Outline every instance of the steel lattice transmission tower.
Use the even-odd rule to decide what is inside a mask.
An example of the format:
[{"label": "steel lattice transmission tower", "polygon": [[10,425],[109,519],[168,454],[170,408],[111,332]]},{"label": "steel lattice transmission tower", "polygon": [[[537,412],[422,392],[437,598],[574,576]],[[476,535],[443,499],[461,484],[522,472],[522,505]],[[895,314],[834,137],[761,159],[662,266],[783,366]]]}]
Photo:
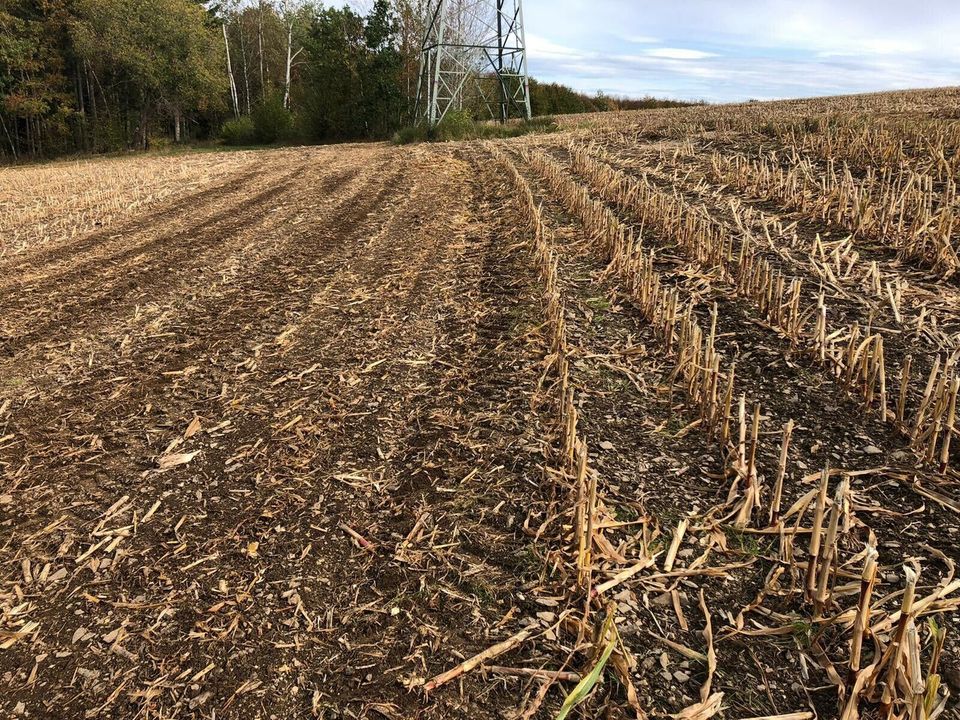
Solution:
[{"label": "steel lattice transmission tower", "polygon": [[531,109],[522,0],[430,0],[427,4],[426,28],[422,45],[415,113],[417,120],[433,126],[442,120],[449,111],[462,109],[472,100],[489,110],[491,118],[505,121],[511,117],[531,118]]}]

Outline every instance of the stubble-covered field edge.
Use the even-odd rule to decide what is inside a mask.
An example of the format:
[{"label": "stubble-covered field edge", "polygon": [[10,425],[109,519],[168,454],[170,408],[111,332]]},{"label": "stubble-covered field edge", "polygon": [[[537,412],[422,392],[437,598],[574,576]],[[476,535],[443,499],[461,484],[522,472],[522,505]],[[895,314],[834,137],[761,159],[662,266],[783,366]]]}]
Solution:
[{"label": "stubble-covered field edge", "polygon": [[0,169],[0,716],[18,718],[387,718],[728,718],[929,720],[956,716],[959,685],[960,440],[954,441],[960,378],[960,89],[947,89],[822,99],[564,117],[559,132],[507,140],[402,146],[375,144],[102,160]]}]

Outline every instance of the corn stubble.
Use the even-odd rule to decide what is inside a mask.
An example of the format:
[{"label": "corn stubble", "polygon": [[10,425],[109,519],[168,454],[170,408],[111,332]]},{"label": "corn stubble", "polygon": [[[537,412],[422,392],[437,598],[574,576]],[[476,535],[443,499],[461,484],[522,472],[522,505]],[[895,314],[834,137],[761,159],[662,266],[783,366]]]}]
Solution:
[{"label": "corn stubble", "polygon": [[[409,684],[426,698],[452,689],[469,673],[485,672],[527,683],[517,717],[664,716],[666,690],[645,687],[654,650],[665,671],[672,656],[684,658],[684,691],[671,698],[671,717],[698,720],[721,716],[800,720],[821,716],[933,720],[952,709],[943,663],[949,650],[948,620],[960,606],[955,551],[924,511],[957,520],[957,447],[953,440],[960,387],[957,272],[956,173],[960,168],[960,123],[927,108],[928,96],[905,93],[881,97],[565,118],[561,134],[469,146],[498,169],[503,185],[497,196],[525,250],[540,297],[535,335],[544,351],[533,411],[546,415],[541,484],[547,500],[540,520],[522,530],[544,553],[543,581],[552,588],[550,621],[502,636],[438,674]],[[690,440],[711,469],[683,480],[710,486],[707,508],[676,492],[670,514],[655,512],[651,494],[671,492],[643,458],[597,434],[605,419],[590,416],[594,377],[584,368],[615,357],[656,358],[616,367],[650,397],[663,398],[679,429],[657,428],[662,444]],[[166,192],[168,184],[213,181],[218,171],[184,168],[93,190],[60,212],[75,233],[90,227],[91,212],[108,218]],[[590,281],[628,310],[644,345],[631,341],[600,359],[586,353],[576,260],[598,268]],[[804,704],[777,706],[767,682],[746,705],[721,659],[730,647],[748,648],[762,676],[768,658],[797,657]],[[16,235],[8,249],[44,240],[54,221],[38,209],[16,209],[0,195],[0,230],[36,219],[35,236]],[[855,457],[818,417],[836,412],[846,428],[884,439]],[[638,467],[629,484],[598,460],[600,449]],[[541,650],[539,667],[512,667],[506,657],[531,644]],[[399,560],[433,519],[425,508],[397,550]],[[379,550],[356,528],[343,522],[338,528],[365,553]],[[776,393],[759,376],[773,366],[786,380]],[[733,607],[727,587],[749,588],[749,601]],[[193,459],[172,453],[159,463],[166,470]],[[1,651],[35,629],[0,636]],[[72,195],[51,182],[50,193]]]},{"label": "corn stubble", "polygon": [[[782,346],[791,363],[824,382],[820,390],[895,438],[915,469],[913,489],[948,512],[960,510],[949,494],[928,486],[956,476],[952,440],[960,382],[956,341],[940,329],[946,316],[936,294],[942,286],[915,279],[932,271],[944,282],[957,270],[954,172],[960,135],[956,122],[879,120],[861,109],[822,123],[814,102],[809,133],[776,104],[765,119],[729,108],[606,118],[583,127],[572,117],[563,136],[486,147],[508,179],[519,229],[525,234],[543,290],[544,326],[549,348],[541,387],[551,401],[556,431],[545,476],[553,485],[553,514],[546,524],[561,528],[550,556],[550,571],[564,582],[572,605],[562,626],[573,635],[572,651],[584,659],[561,715],[597,696],[605,672],[616,678],[632,715],[647,717],[647,707],[636,687],[636,646],[617,630],[618,605],[608,600],[625,588],[644,593],[666,589],[682,629],[690,625],[676,594],[678,581],[700,585],[703,651],[651,631],[652,640],[705,668],[700,700],[672,717],[706,720],[727,708],[724,692],[714,690],[717,643],[794,635],[805,626],[804,657],[819,667],[836,694],[835,713],[846,720],[877,716],[929,720],[945,713],[950,693],[939,675],[947,628],[936,619],[959,608],[953,559],[928,544],[895,556],[877,538],[862,479],[886,474],[907,484],[908,475],[883,467],[847,469],[826,463],[815,474],[794,463],[798,442],[820,441],[793,417],[777,417],[779,405],[738,375],[739,358],[722,339],[736,333],[729,307],[743,309],[765,338]],[[566,252],[590,254],[602,263],[601,281],[613,284],[647,325],[669,367],[670,392],[679,391],[687,423],[676,437],[697,432],[713,450],[725,485],[724,501],[705,511],[693,508],[667,527],[648,514],[627,542],[603,473],[593,466],[580,400],[577,344],[568,333],[570,281],[563,276]],[[768,568],[756,599],[718,628],[712,621],[703,586],[712,578],[731,578],[760,561]],[[705,133],[722,138],[760,130],[783,146],[755,153],[701,150]],[[773,552],[730,564],[709,559],[729,552],[725,536],[732,532],[768,541]],[[653,141],[671,138],[671,151],[659,148],[649,161],[633,160],[627,149]],[[579,240],[557,242],[558,213],[574,224]],[[948,570],[923,584],[919,562],[923,558]],[[752,205],[751,198],[774,202],[794,215],[776,215]],[[937,128],[928,148],[914,145],[923,127]],[[764,718],[812,718],[814,713],[800,709]],[[679,551],[686,543],[702,550],[682,563]],[[903,262],[917,267],[917,273],[901,273]],[[745,194],[722,202],[724,192]],[[703,290],[690,292],[692,277]]]},{"label": "corn stubble", "polygon": [[191,154],[175,159],[160,157],[116,158],[53,163],[26,168],[0,168],[0,257],[17,254],[48,244],[73,239],[84,233],[136,215],[154,204],[210,186],[237,173],[254,170],[258,155],[254,152]]}]

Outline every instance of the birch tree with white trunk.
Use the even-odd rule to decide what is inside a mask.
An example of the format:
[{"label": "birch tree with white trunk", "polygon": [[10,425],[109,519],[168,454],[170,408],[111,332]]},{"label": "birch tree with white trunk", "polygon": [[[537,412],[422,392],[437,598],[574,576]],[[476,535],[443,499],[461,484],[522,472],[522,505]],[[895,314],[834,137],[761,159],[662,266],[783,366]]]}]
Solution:
[{"label": "birch tree with white trunk", "polygon": [[264,34],[263,30],[264,10],[264,0],[258,0],[258,38],[259,64],[261,91],[261,100],[265,99],[266,95],[265,63],[264,52]]},{"label": "birch tree with white trunk", "polygon": [[235,117],[240,118],[240,110],[238,93],[232,66],[229,38],[228,35],[228,23],[233,12],[234,2],[225,2],[223,6],[223,13],[222,28],[226,54],[227,71],[228,75],[231,95],[231,99]]},{"label": "birch tree with white trunk", "polygon": [[246,13],[242,12],[238,17],[238,25],[242,63],[242,70],[245,89],[245,98],[246,114],[251,115],[251,109],[250,84],[248,69],[248,58],[245,28],[246,20]]},{"label": "birch tree with white trunk", "polygon": [[293,53],[293,31],[298,9],[298,3],[291,0],[283,0],[283,17],[286,27],[287,32],[286,55],[286,63],[284,89],[283,107],[289,110],[290,106],[290,95],[291,79],[293,63],[297,56],[303,51],[302,47]]}]

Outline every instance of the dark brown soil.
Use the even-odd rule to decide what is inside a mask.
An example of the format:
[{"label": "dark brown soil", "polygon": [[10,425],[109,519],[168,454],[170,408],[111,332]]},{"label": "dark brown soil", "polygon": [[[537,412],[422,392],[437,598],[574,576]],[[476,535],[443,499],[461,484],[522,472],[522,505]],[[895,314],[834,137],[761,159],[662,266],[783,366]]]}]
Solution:
[{"label": "dark brown soil", "polygon": [[[23,258],[24,274],[8,278],[2,301],[6,322],[2,423],[0,522],[7,540],[2,545],[4,631],[37,622],[34,632],[0,654],[0,715],[32,717],[496,717],[512,697],[474,675],[426,700],[405,686],[409,678],[439,672],[515,630],[530,608],[515,591],[540,574],[540,563],[520,527],[543,453],[530,403],[538,378],[539,350],[527,334],[536,327],[535,280],[522,249],[506,247],[498,209],[481,189],[488,179],[472,156],[431,149],[405,151],[380,147],[305,152],[296,167],[266,164],[255,181],[244,177],[190,203],[177,202],[176,219],[168,224],[163,210],[77,243],[75,252]],[[184,453],[191,461],[163,470],[161,458]]]}]

